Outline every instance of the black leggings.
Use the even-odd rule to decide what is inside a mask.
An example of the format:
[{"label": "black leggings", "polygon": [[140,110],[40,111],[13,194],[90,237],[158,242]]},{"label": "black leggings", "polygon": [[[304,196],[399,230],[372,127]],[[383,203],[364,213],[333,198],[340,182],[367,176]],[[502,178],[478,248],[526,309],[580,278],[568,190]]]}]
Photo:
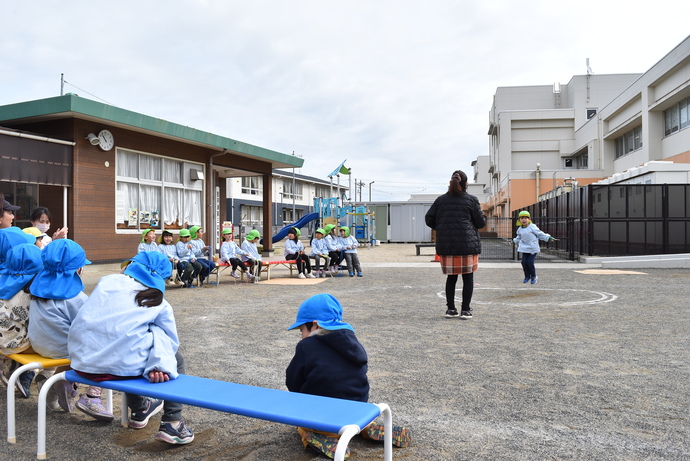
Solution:
[{"label": "black leggings", "polygon": [[[473,273],[462,274],[462,282],[463,282],[461,311],[470,310],[470,305],[473,293]],[[445,289],[448,309],[455,309],[455,294],[458,275],[448,275],[447,277]]]},{"label": "black leggings", "polygon": [[296,254],[289,254],[284,258],[287,260],[295,260],[297,265],[298,273],[304,273],[306,268],[307,273],[311,273],[311,265],[308,255],[302,254],[294,253]]}]

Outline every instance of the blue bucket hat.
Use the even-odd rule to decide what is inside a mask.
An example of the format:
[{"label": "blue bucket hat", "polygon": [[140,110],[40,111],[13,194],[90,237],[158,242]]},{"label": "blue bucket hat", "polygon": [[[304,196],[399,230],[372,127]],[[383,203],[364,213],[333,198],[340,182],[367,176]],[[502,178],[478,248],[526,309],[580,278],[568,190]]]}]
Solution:
[{"label": "blue bucket hat", "polygon": [[70,239],[59,239],[52,242],[42,250],[43,267],[32,283],[30,291],[36,297],[48,299],[70,299],[78,295],[84,288],[83,282],[77,272],[83,266],[92,263],[86,259],[84,250],[80,245]]},{"label": "blue bucket hat", "polygon": [[25,233],[17,227],[13,226],[6,228],[0,229],[0,271],[4,269],[7,254],[11,248],[17,245],[28,243],[34,244],[36,239],[35,237]]},{"label": "blue bucket hat", "polygon": [[287,330],[292,330],[308,322],[317,321],[319,326],[327,330],[347,329],[354,331],[353,327],[349,324],[342,321],[342,307],[339,301],[333,295],[324,293],[312,296],[303,302],[300,306],[297,313],[296,320]]},{"label": "blue bucket hat", "polygon": [[137,254],[126,267],[124,274],[133,278],[148,287],[157,289],[164,293],[165,291],[165,280],[171,276],[172,270],[170,262],[166,256],[159,252],[155,251],[145,251]]},{"label": "blue bucket hat", "polygon": [[35,275],[39,273],[43,266],[41,257],[42,251],[34,244],[25,243],[13,247],[7,254],[6,265],[6,269],[0,276],[0,299],[8,300],[12,298],[32,280]]}]

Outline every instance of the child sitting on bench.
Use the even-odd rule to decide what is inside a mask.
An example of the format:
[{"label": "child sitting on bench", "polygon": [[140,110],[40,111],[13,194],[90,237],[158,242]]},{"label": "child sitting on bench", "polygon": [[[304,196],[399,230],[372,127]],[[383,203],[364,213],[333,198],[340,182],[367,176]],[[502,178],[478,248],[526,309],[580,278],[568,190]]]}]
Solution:
[{"label": "child sitting on bench", "polygon": [[[180,373],[184,373],[184,361],[178,349],[179,343],[172,307],[164,298],[165,284],[171,273],[170,261],[161,253],[152,251],[137,254],[125,268],[122,274],[112,274],[102,278],[73,321],[69,336],[69,350],[73,369],[83,377],[97,382],[101,381],[144,377],[154,384],[177,378]],[[171,444],[186,444],[194,441],[194,433],[182,422],[182,404],[146,397],[127,394],[127,405],[131,411],[129,428],[144,429],[151,417],[164,409],[156,439]]]},{"label": "child sitting on bench", "polygon": [[[297,344],[295,354],[286,370],[286,385],[289,391],[357,401],[367,402],[369,395],[369,385],[367,376],[368,358],[365,350],[356,338],[353,327],[342,320],[342,306],[336,298],[329,294],[318,294],[309,298],[300,305],[295,321],[287,330],[300,329],[301,341]],[[298,431],[305,447],[309,447],[333,459],[337,445],[339,435],[299,427]],[[393,430],[393,445],[404,448],[410,444],[411,436],[406,428],[395,426]],[[372,423],[360,432],[364,439],[383,441],[383,426]]]}]

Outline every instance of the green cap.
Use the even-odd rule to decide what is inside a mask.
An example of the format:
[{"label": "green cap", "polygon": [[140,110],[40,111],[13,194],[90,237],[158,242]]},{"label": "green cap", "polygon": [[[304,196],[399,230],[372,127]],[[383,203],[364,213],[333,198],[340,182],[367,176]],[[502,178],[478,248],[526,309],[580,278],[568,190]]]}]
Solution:
[{"label": "green cap", "polygon": [[252,241],[258,238],[260,238],[260,234],[258,230],[254,229],[255,230],[250,231],[245,238],[248,241]]},{"label": "green cap", "polygon": [[154,229],[146,229],[144,230],[143,230],[141,235],[142,235],[141,243],[144,243],[145,241],[145,236],[150,232],[155,232]]},{"label": "green cap", "polygon": [[322,228],[319,228],[314,231],[323,235],[326,235],[326,231]]},{"label": "green cap", "polygon": [[201,226],[192,226],[189,230],[191,238],[194,239],[198,238],[197,237],[197,231],[201,229]]},{"label": "green cap", "polygon": [[529,212],[525,210],[526,211],[521,211],[518,216],[519,218],[525,216],[529,218],[531,217],[530,213]]},{"label": "green cap", "polygon": [[179,235],[181,237],[190,237],[190,231],[187,229],[181,229]]},{"label": "green cap", "polygon": [[232,234],[232,229],[228,228],[226,228],[222,230],[221,234],[223,235],[228,234]]}]

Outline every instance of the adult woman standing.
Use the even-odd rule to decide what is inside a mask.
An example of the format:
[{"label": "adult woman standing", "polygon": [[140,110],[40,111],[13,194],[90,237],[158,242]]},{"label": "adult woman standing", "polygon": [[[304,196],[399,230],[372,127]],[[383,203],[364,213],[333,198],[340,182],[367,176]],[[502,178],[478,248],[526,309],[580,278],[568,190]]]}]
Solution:
[{"label": "adult woman standing", "polygon": [[[436,252],[440,257],[442,271],[447,277],[445,290],[447,303],[446,318],[459,317],[463,319],[473,318],[470,305],[473,292],[473,275],[478,267],[478,256],[481,252],[481,242],[478,230],[486,226],[486,221],[477,198],[467,193],[467,175],[460,170],[456,170],[452,175],[447,193],[437,198],[426,214],[425,219],[426,225],[436,231]],[[462,275],[463,284],[461,312],[459,315],[455,305],[455,292],[458,275]]]},{"label": "adult woman standing", "polygon": [[45,207],[36,207],[30,216],[31,226],[38,228],[42,233],[47,234],[43,239],[44,246],[51,242],[52,240],[56,240],[62,238],[66,238],[68,230],[68,227],[58,228],[52,235],[52,239],[47,232],[49,231],[52,217],[50,211]]}]

